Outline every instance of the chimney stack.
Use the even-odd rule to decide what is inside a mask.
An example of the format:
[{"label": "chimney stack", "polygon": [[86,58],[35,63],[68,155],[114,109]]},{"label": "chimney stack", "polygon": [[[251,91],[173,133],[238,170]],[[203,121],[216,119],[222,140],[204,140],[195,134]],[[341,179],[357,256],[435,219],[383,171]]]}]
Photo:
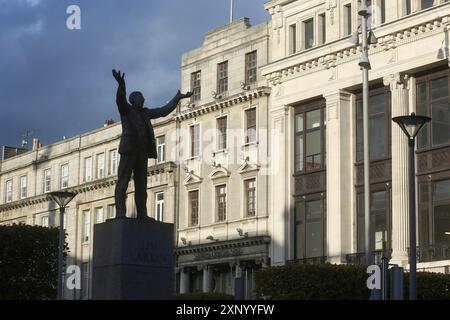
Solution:
[{"label": "chimney stack", "polygon": [[33,141],[33,146],[32,150],[35,151],[41,148],[42,146],[42,144],[41,144],[39,139],[38,138],[34,138]]}]

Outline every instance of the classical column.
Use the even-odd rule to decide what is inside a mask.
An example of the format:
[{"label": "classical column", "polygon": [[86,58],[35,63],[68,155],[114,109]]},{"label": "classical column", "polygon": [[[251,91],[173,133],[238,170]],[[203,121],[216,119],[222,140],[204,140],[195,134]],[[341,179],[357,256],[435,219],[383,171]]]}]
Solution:
[{"label": "classical column", "polygon": [[290,159],[293,158],[291,153],[294,145],[294,136],[290,132],[290,128],[289,124],[290,120],[289,114],[291,109],[289,106],[280,106],[278,107],[273,107],[270,116],[270,157],[268,161],[270,165],[270,196],[271,214],[269,222],[271,237],[270,255],[272,260],[272,265],[283,265],[288,258],[287,252],[292,240],[288,240],[290,236],[289,225],[290,217],[293,211],[291,204],[292,198],[292,194],[289,186],[291,182],[292,172],[290,165]]},{"label": "classical column", "polygon": [[352,135],[351,133],[352,123],[352,113],[351,94],[340,90],[323,95],[326,101],[326,117],[327,121],[326,136],[326,166],[327,170],[326,179],[326,209],[326,238],[326,255],[330,263],[345,263],[345,254],[352,252],[352,204],[353,178],[352,174],[353,170]]},{"label": "classical column", "polygon": [[213,278],[212,267],[210,266],[204,266],[203,269],[203,292],[207,293],[212,291],[213,287],[212,288],[213,282]]},{"label": "classical column", "polygon": [[[393,249],[391,263],[399,264],[403,266],[407,264],[408,260],[408,238],[409,240],[408,229],[409,221],[408,214],[409,210],[408,201],[408,142],[405,135],[397,124],[391,121],[392,143],[391,142],[392,169],[392,251]],[[408,99],[408,76],[397,73],[385,77],[383,81],[385,85],[390,87],[391,93],[391,109],[392,117],[407,115],[409,114]]]},{"label": "classical column", "polygon": [[189,270],[186,268],[182,268],[180,272],[180,292],[181,294],[185,293],[189,293],[189,287],[190,277]]}]

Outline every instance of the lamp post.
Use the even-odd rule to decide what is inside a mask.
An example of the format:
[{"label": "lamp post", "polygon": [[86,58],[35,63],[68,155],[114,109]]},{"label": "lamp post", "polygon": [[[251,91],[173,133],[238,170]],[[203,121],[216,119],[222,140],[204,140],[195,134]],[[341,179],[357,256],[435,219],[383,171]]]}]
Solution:
[{"label": "lamp post", "polygon": [[[369,103],[369,70],[372,68],[368,56],[368,45],[378,42],[372,31],[368,32],[368,20],[371,15],[368,11],[366,0],[362,0],[358,11],[358,15],[361,16],[362,52],[359,64],[362,70],[363,100],[363,145],[364,149],[363,153],[364,169],[364,195],[365,229],[365,243],[366,263],[370,265],[370,183],[369,177],[370,171],[369,146],[369,117],[368,113]],[[354,44],[359,44],[359,34],[357,30],[350,39]]]},{"label": "lamp post", "polygon": [[417,300],[417,289],[416,266],[416,262],[417,258],[416,253],[416,216],[415,193],[415,172],[414,151],[415,139],[419,131],[427,122],[431,121],[431,118],[424,116],[418,116],[413,113],[409,116],[404,116],[394,117],[392,120],[399,125],[408,138],[409,154],[409,207],[410,211],[409,216],[409,262],[410,268],[409,289],[409,300]]},{"label": "lamp post", "polygon": [[63,261],[64,239],[64,217],[65,209],[68,204],[76,195],[75,193],[64,191],[60,191],[56,192],[52,192],[49,194],[52,200],[56,202],[60,208],[59,239],[58,264],[58,290],[57,299],[62,301],[63,297]]}]

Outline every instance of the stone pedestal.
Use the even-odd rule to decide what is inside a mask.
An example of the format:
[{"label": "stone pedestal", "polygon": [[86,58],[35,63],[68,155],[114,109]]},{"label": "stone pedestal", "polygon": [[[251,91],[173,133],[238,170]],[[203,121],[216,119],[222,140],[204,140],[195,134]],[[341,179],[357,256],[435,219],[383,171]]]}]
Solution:
[{"label": "stone pedestal", "polygon": [[123,219],[114,219],[94,226],[93,271],[92,298],[99,300],[135,300],[152,299],[156,300],[171,299],[174,292],[174,254],[173,225],[152,220],[145,220],[125,218]]}]

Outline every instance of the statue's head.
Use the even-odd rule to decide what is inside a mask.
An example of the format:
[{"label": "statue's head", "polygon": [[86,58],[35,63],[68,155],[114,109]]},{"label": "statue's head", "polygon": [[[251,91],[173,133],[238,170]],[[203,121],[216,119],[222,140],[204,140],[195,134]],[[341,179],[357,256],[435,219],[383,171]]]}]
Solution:
[{"label": "statue's head", "polygon": [[134,91],[136,92],[132,92],[129,97],[129,100],[133,107],[142,108],[143,108],[145,100],[145,99],[142,93],[138,91]]}]

